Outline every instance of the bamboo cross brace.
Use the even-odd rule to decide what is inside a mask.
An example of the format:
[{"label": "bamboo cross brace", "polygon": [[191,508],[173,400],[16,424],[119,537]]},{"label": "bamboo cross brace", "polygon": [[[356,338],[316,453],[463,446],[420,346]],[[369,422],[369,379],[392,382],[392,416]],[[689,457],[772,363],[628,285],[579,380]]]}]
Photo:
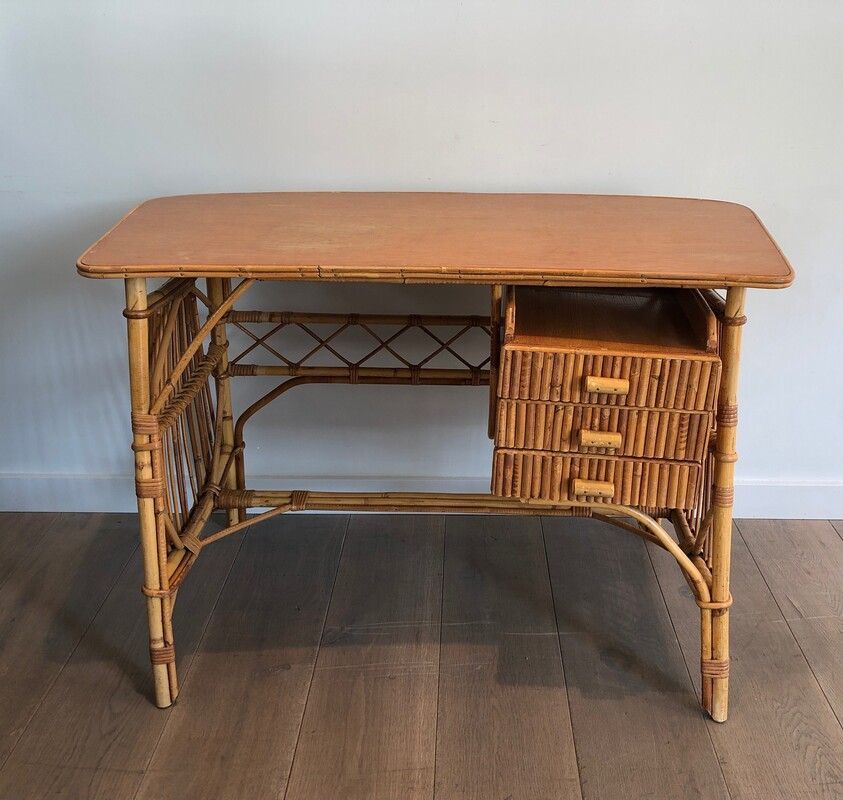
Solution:
[{"label": "bamboo cross brace", "polygon": [[268,332],[262,336],[258,336],[251,331],[243,324],[236,320],[232,320],[229,314],[229,321],[232,321],[235,327],[254,340],[252,344],[248,346],[241,352],[234,357],[230,359],[230,364],[235,364],[239,362],[247,355],[259,347],[262,347],[280,360],[289,365],[293,365],[295,363],[279,352],[268,344],[267,340],[285,327],[286,323],[281,323],[275,326]]},{"label": "bamboo cross brace", "polygon": [[360,327],[379,343],[375,348],[366,354],[357,362],[357,366],[359,366],[372,358],[383,350],[385,350],[408,368],[412,366],[411,362],[406,359],[398,353],[391,347],[392,343],[413,327],[409,324],[405,324],[396,332],[385,339],[380,337],[364,322],[359,322]]},{"label": "bamboo cross brace", "polygon": [[[501,498],[493,495],[384,492],[377,493],[253,490],[220,492],[217,501],[218,508],[272,507],[266,512],[229,526],[202,539],[201,546],[206,545],[272,517],[293,510],[351,511],[401,511],[445,513],[521,514],[529,512],[552,516],[592,515],[601,520],[622,528],[657,544],[672,555],[688,579],[697,600],[704,607],[712,602],[709,583],[698,566],[654,518],[639,509],[615,504],[576,503],[564,504],[528,503],[515,499]],[[639,528],[612,518],[626,516],[638,523]]]},{"label": "bamboo cross brace", "polygon": [[[473,366],[450,346],[454,342],[461,337],[471,329],[468,325],[464,327],[446,341],[442,340],[426,327],[421,326],[421,330],[437,342],[441,346],[419,362],[416,366],[423,366],[442,352],[448,352],[462,363],[466,368],[472,368]],[[488,356],[480,365],[485,365],[489,360]]]}]

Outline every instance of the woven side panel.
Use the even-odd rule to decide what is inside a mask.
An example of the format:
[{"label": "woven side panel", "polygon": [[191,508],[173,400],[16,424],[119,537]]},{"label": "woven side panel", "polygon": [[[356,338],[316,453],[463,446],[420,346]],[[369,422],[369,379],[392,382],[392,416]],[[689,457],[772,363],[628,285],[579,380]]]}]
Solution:
[{"label": "woven side panel", "polygon": [[[506,345],[503,352],[498,388],[499,397],[507,399],[538,400],[647,408],[710,411],[715,408],[720,369],[720,361],[556,352],[521,351]],[[629,380],[630,388],[628,395],[607,395],[584,392],[583,381],[588,376],[623,378]]]},{"label": "woven side panel", "polygon": [[700,468],[697,464],[557,455],[548,453],[495,448],[493,467],[492,493],[499,496],[562,502],[579,499],[570,494],[572,479],[577,478],[614,483],[615,493],[611,499],[595,501],[637,506],[689,509],[695,504]]},{"label": "woven side panel", "polygon": [[[181,531],[192,513],[200,493],[212,470],[216,410],[210,375],[219,362],[220,348],[212,343],[209,348],[199,347],[187,368],[176,382],[158,421],[162,428],[160,476],[166,484],[164,508],[177,531]],[[149,320],[151,395],[154,399],[166,389],[168,379],[177,363],[201,327],[197,297],[192,293],[174,293],[158,305]]]},{"label": "woven side panel", "polygon": [[[706,453],[709,432],[712,425],[711,413],[672,412],[596,405],[591,406],[516,400],[499,400],[497,409],[496,444],[502,447],[561,452],[581,452],[598,455],[611,455],[696,461],[701,461]],[[593,431],[621,433],[622,444],[619,449],[580,447],[578,439],[581,429]]]}]

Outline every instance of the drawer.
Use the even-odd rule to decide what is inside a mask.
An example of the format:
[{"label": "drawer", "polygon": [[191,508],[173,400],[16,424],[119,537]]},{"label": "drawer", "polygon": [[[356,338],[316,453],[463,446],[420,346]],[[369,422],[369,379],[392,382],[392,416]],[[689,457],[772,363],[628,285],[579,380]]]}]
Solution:
[{"label": "drawer", "polygon": [[715,408],[720,374],[716,319],[697,291],[683,290],[618,291],[516,287],[508,292],[504,337],[497,391],[499,398],[670,410],[711,411]]},{"label": "drawer", "polygon": [[713,416],[707,412],[662,411],[645,409],[501,399],[498,403],[495,443],[499,447],[560,452],[639,457],[686,461],[702,461],[707,451]]},{"label": "drawer", "polygon": [[699,486],[701,466],[695,463],[581,455],[568,455],[542,451],[521,450],[496,447],[494,453],[492,483],[492,493],[499,496],[552,502],[583,501],[666,508],[692,509],[695,505]]},{"label": "drawer", "polygon": [[720,368],[718,360],[663,358],[559,352],[555,353],[523,351],[505,346],[502,356],[498,396],[507,399],[522,399],[667,409],[712,411],[715,407]]}]

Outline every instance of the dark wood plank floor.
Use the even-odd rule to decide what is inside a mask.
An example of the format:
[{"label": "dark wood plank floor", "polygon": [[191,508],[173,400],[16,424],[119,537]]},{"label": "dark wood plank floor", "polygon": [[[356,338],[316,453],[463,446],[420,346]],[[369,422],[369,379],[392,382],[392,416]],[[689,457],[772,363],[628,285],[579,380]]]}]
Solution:
[{"label": "dark wood plank floor", "polygon": [[374,800],[612,800],[708,798],[778,800],[843,798],[843,530],[840,521],[742,521],[735,526],[732,625],[734,677],[730,721],[722,726],[706,720],[698,708],[698,617],[686,583],[668,555],[628,534],[590,520],[491,517],[288,515],[221,542],[205,551],[179,596],[175,624],[183,694],[173,708],[161,711],[152,705],[134,518],[129,515],[67,514],[0,514],[0,800],[39,798],[321,800],[370,798]]}]

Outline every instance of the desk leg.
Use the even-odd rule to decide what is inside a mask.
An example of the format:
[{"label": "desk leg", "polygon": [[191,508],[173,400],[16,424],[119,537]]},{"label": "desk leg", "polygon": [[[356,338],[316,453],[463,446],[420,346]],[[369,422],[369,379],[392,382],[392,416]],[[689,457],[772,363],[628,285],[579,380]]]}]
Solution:
[{"label": "desk leg", "polygon": [[[214,327],[212,335],[213,341],[225,348],[225,352],[214,373],[218,388],[220,411],[222,416],[221,435],[221,460],[223,464],[227,462],[234,445],[233,415],[228,372],[228,344],[225,319]],[[229,294],[228,279],[222,278],[207,278],[207,287],[211,313],[217,309]],[[245,489],[245,486],[239,486],[235,470],[233,466],[223,478],[222,488],[231,489]],[[245,509],[231,509],[227,513],[229,526],[245,520]]]},{"label": "desk leg", "polygon": [[136,489],[148,621],[150,654],[154,683],[156,705],[163,708],[171,705],[178,691],[176,678],[171,616],[171,598],[167,595],[166,548],[163,530],[159,530],[155,504],[163,501],[164,479],[160,472],[160,435],[149,414],[150,396],[149,322],[145,314],[147,307],[146,279],[132,278],[125,281],[128,349]]},{"label": "desk leg", "polygon": [[702,666],[703,695],[711,698],[709,712],[715,721],[724,722],[728,715],[729,664],[729,637],[730,571],[733,503],[734,497],[734,465],[736,461],[737,392],[742,326],[746,320],[744,316],[745,288],[730,288],[727,293],[721,345],[722,373],[718,405],[714,479],[712,493],[713,520],[712,537],[712,603],[723,607],[711,609],[711,649],[709,658],[703,657]]}]

